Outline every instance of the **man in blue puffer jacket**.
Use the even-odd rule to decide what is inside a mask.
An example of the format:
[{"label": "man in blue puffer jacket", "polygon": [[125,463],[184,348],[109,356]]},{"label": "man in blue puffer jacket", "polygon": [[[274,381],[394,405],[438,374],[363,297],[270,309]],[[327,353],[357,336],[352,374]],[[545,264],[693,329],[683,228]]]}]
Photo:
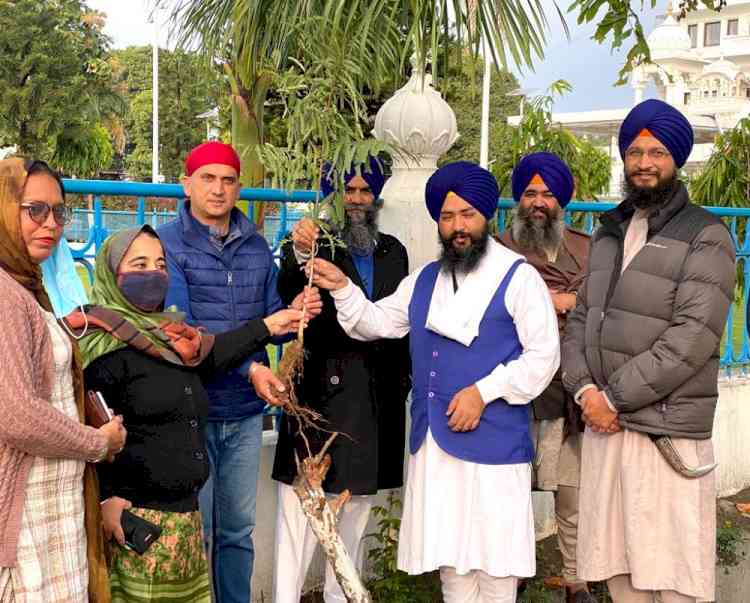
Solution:
[{"label": "man in blue puffer jacket", "polygon": [[[187,198],[176,219],[157,229],[166,251],[170,282],[166,303],[186,312],[188,321],[216,334],[234,328],[251,319],[270,315],[284,306],[277,292],[277,270],[267,243],[254,226],[235,206],[239,196],[240,158],[231,146],[218,142],[206,142],[193,149],[187,156],[183,184]],[[248,370],[252,361],[268,365],[267,355],[263,352],[247,360],[239,369],[205,382],[211,405],[206,434],[212,476],[199,495],[206,539],[210,552],[215,600],[219,603],[248,603],[254,555],[251,535],[255,522],[256,494],[262,438],[262,411],[265,406],[248,381]]]}]

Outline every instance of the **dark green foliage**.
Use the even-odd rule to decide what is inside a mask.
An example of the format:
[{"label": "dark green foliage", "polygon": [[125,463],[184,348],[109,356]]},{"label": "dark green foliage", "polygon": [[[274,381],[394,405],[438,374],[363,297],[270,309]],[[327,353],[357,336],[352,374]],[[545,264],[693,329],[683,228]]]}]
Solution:
[{"label": "dark green foliage", "polygon": [[691,179],[690,192],[692,201],[697,204],[730,207],[750,207],[750,118],[744,118],[731,130],[720,135],[716,138],[714,151],[700,172]]},{"label": "dark green foliage", "polygon": [[492,171],[496,175],[502,195],[511,195],[510,184],[513,169],[523,155],[538,151],[545,151],[557,154],[570,168],[576,183],[575,198],[587,200],[595,199],[608,189],[610,174],[610,159],[607,153],[598,148],[593,142],[578,137],[560,124],[552,121],[551,107],[554,95],[567,91],[571,87],[566,82],[560,81],[554,83],[550,89],[550,95],[538,97],[526,105],[523,118],[519,126],[513,130],[508,149],[498,162],[492,166]]},{"label": "dark green foliage", "polygon": [[78,175],[90,175],[103,168],[111,157],[111,150],[103,140],[99,126],[116,117],[122,109],[121,101],[111,88],[111,73],[107,58],[109,40],[101,31],[103,20],[100,14],[89,10],[81,0],[6,0],[0,2],[0,96],[0,147],[16,145],[18,153],[54,161],[55,166]]},{"label": "dark green foliage", "polygon": [[365,538],[374,539],[377,543],[368,553],[374,576],[366,585],[372,595],[375,602],[384,603],[434,603],[442,600],[439,576],[436,572],[415,576],[411,576],[397,569],[397,556],[398,536],[401,520],[401,502],[396,492],[391,492],[388,497],[386,507],[378,506],[373,508],[372,513],[378,520],[378,528],[375,533],[369,534]]},{"label": "dark green foliage", "polygon": [[718,565],[727,568],[737,566],[744,558],[744,553],[737,550],[746,539],[743,530],[739,526],[735,526],[731,521],[727,520],[723,524],[718,526],[717,531],[716,546],[716,550]]},{"label": "dark green foliage", "polygon": [[[483,61],[466,54],[460,62],[453,60],[446,70],[446,75],[437,82],[439,89],[456,114],[457,124],[460,136],[454,145],[442,159],[441,163],[463,160],[479,162],[481,129],[481,92],[483,69]],[[508,96],[509,92],[516,90],[520,85],[512,73],[493,67],[490,92],[490,107],[489,158],[491,162],[503,162],[507,160],[513,130],[507,123],[507,117],[518,114],[520,100],[518,96]]]},{"label": "dark green foliage", "polygon": [[[184,51],[159,50],[159,109],[160,171],[168,181],[176,181],[183,172],[184,158],[190,149],[206,139],[206,121],[196,116],[217,106],[224,107],[224,115],[228,115],[228,99],[229,89],[218,72],[209,70],[196,54]],[[151,179],[152,143],[152,50],[150,46],[132,47],[114,52],[111,60],[116,84],[128,102],[128,110],[124,125],[126,137],[124,156],[125,169],[131,178],[145,180]]]}]

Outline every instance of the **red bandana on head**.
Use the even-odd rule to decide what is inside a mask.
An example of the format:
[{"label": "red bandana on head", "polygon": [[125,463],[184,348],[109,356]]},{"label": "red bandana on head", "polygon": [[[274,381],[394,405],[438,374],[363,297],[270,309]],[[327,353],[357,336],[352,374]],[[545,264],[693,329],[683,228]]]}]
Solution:
[{"label": "red bandana on head", "polygon": [[187,156],[185,162],[185,172],[188,177],[192,175],[196,170],[203,166],[213,164],[219,164],[226,165],[235,169],[239,177],[240,173],[240,158],[232,146],[227,144],[216,141],[210,141],[201,144],[194,148]]}]

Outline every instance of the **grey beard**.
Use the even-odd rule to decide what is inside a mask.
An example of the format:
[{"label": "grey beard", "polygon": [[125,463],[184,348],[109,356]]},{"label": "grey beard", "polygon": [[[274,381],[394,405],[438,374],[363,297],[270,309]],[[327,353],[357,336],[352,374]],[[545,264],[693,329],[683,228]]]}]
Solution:
[{"label": "grey beard", "polygon": [[554,253],[558,251],[563,240],[565,228],[563,212],[559,212],[557,216],[553,217],[549,216],[545,224],[540,224],[530,219],[529,212],[524,212],[519,206],[513,209],[513,220],[511,228],[513,239],[522,250],[545,255],[549,252]]},{"label": "grey beard", "polygon": [[345,221],[340,235],[342,240],[353,255],[364,256],[371,255],[377,246],[379,239],[379,229],[378,224],[379,212],[382,207],[382,200],[376,200],[370,207],[356,207],[364,213],[364,219],[352,219],[348,212],[345,212]]}]

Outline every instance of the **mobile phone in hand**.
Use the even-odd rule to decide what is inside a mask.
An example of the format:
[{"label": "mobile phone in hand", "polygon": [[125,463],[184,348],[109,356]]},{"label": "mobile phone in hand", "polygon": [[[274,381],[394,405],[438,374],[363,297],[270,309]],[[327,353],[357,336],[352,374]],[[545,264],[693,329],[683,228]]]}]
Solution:
[{"label": "mobile phone in hand", "polygon": [[156,540],[160,537],[162,530],[160,527],[124,509],[121,516],[121,524],[124,534],[126,547],[134,551],[142,556]]}]

